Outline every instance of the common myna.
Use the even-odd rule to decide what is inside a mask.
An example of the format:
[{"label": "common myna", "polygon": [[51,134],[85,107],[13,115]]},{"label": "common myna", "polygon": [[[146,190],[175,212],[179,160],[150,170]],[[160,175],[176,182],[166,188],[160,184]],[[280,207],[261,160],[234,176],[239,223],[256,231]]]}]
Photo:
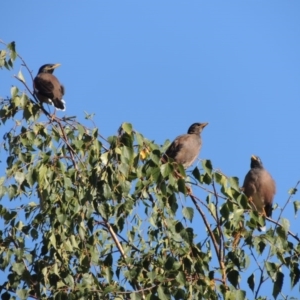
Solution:
[{"label": "common myna", "polygon": [[163,161],[167,161],[168,157],[172,159],[179,164],[182,164],[185,169],[191,166],[196,159],[199,154],[201,147],[202,143],[200,134],[205,126],[209,123],[193,123],[189,128],[187,134],[181,135],[176,138],[168,148],[165,153],[163,157]]},{"label": "common myna", "polygon": [[252,155],[251,158],[251,167],[250,171],[246,174],[243,185],[243,191],[250,201],[252,207],[261,213],[267,216],[267,217],[271,217],[272,213],[272,205],[274,196],[276,192],[276,187],[275,182],[267,170],[264,169],[262,162],[258,156]]},{"label": "common myna", "polygon": [[41,66],[39,70],[37,75],[34,80],[34,90],[35,94],[40,101],[48,103],[54,105],[58,109],[64,111],[66,107],[65,102],[62,98],[64,94],[64,87],[60,83],[56,77],[52,74],[55,68],[61,65],[59,64],[46,64]]}]

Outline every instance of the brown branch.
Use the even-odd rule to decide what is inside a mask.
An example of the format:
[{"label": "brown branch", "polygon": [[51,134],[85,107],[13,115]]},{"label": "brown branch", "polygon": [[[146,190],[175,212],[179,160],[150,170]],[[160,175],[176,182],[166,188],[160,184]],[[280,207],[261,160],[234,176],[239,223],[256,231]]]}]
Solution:
[{"label": "brown branch", "polygon": [[[193,185],[195,185],[205,191],[213,195],[214,195],[216,194],[212,191],[197,183],[198,182],[194,183],[189,181],[186,182],[189,183]],[[222,199],[227,200],[227,197],[221,195],[217,193],[218,197]]]},{"label": "brown branch", "polygon": [[214,214],[207,204],[197,197],[198,196],[193,195],[194,199],[201,203],[210,213],[214,220],[217,222],[217,219],[214,215]]},{"label": "brown branch", "polygon": [[109,223],[105,218],[103,218],[105,225],[106,226],[114,241],[118,249],[122,255],[125,260],[127,257],[122,247],[122,246],[118,240],[118,239],[113,229]]},{"label": "brown branch", "polygon": [[[107,228],[118,249],[122,255],[125,260],[127,257],[113,229],[110,224],[106,219],[102,217],[102,218],[104,221],[105,225]],[[140,288],[140,287],[136,279],[132,279],[134,280],[133,285],[134,286],[136,290],[140,290],[142,293],[142,298],[145,299],[144,290]],[[133,267],[131,265],[127,265],[127,266],[129,270]]]},{"label": "brown branch", "polygon": [[221,226],[220,225],[220,220],[218,210],[218,195],[215,187],[215,183],[213,180],[212,184],[216,199],[216,210],[217,228],[219,233],[220,239],[219,255],[220,259],[223,263],[224,265],[225,250],[225,246],[224,248],[225,241]]},{"label": "brown branch", "polygon": [[75,154],[76,156],[76,153],[72,147],[69,143],[66,135],[63,128],[61,123],[55,118],[56,123],[57,123],[61,130],[62,136],[63,141],[64,141],[67,146],[69,150],[69,152],[71,156],[71,159],[74,167],[78,172],[78,169],[74,155]]},{"label": "brown branch", "polygon": [[206,218],[204,213],[196,201],[195,196],[190,194],[191,195],[189,195],[201,216],[210,236],[217,255],[220,267],[222,274],[222,281],[225,286],[226,284],[226,274],[224,262],[222,261],[220,256],[219,253],[219,247],[215,237]]},{"label": "brown branch", "polygon": [[[277,225],[275,226],[274,230],[275,232],[276,227],[279,226],[282,228],[283,228],[283,224],[282,226],[278,221],[276,221],[269,217],[265,217],[265,219],[266,219],[272,223]],[[299,239],[298,234],[295,234],[289,230],[288,229],[287,233],[299,242],[300,242],[300,237]]]}]

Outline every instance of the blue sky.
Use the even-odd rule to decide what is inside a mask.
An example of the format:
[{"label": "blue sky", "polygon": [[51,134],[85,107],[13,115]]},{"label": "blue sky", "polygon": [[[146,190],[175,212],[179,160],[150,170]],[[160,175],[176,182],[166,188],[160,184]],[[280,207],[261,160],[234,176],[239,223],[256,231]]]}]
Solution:
[{"label": "blue sky", "polygon": [[[193,122],[209,122],[202,135],[204,144],[199,158],[211,159],[215,168],[221,169],[226,175],[240,177],[240,185],[249,169],[251,154],[259,155],[277,183],[276,203],[282,208],[288,197],[288,191],[300,178],[299,169],[300,163],[299,144],[300,72],[300,1],[148,1],[42,1],[36,2],[9,0],[2,4],[0,39],[6,42],[16,41],[18,51],[36,75],[40,66],[46,63],[62,63],[54,73],[66,87],[67,112],[58,114],[73,116],[84,122],[84,111],[95,114],[95,122],[104,136],[115,134],[120,124],[125,121],[133,124],[134,128],[148,138],[160,144],[167,139],[173,140],[177,135],[185,133]],[[12,76],[15,72],[0,72],[0,96],[9,95],[9,86],[18,84]],[[291,230],[297,232],[299,220],[295,218],[291,203],[283,215],[292,222]],[[274,211],[274,218],[278,217],[280,210]],[[0,137],[6,129],[0,128]]]}]

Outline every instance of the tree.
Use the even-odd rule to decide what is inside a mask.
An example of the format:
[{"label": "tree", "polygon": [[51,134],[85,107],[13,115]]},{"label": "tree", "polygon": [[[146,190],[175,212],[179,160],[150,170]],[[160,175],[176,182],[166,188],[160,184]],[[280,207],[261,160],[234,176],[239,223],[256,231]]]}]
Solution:
[{"label": "tree", "polygon": [[[202,167],[196,166],[191,173],[185,171],[182,166],[173,162],[161,163],[161,157],[168,145],[159,146],[135,131],[130,123],[122,123],[118,135],[105,139],[93,125],[92,116],[85,115],[91,123],[91,128],[82,124],[73,117],[60,118],[51,114],[37,100],[23,75],[20,71],[15,77],[26,91],[20,91],[17,86],[11,87],[11,96],[1,99],[0,118],[6,132],[1,145],[6,158],[0,189],[0,218],[4,224],[0,234],[0,268],[6,276],[1,276],[0,283],[1,299],[12,299],[16,296],[21,299],[233,299],[257,298],[266,299],[269,292],[261,288],[265,283],[272,281],[274,298],[281,294],[283,283],[299,286],[299,237],[290,231],[288,221],[280,216],[280,221],[261,216],[249,206],[247,198],[240,190],[238,177],[229,177],[214,169],[210,160],[202,160]],[[3,71],[13,69],[15,60],[19,59],[32,79],[30,70],[21,56],[16,52],[15,43],[5,44],[1,41],[0,66]],[[259,233],[256,226],[264,224],[266,218],[268,226],[268,231]],[[203,228],[195,228],[195,218],[200,219]],[[296,192],[296,187],[291,190],[286,206]],[[199,241],[199,232],[205,232],[207,236]],[[299,201],[294,201],[295,213],[299,207]],[[13,207],[7,208],[8,199]]]}]

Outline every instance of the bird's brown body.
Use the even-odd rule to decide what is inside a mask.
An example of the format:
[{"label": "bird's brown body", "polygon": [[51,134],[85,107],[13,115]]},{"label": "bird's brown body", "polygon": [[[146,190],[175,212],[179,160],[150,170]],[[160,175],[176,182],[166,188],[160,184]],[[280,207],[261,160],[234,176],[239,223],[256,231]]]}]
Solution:
[{"label": "bird's brown body", "polygon": [[243,189],[245,195],[249,198],[253,208],[259,212],[264,214],[268,217],[271,217],[272,213],[272,209],[273,199],[276,192],[276,186],[275,182],[272,177],[267,170],[265,170],[259,157],[253,155],[251,158],[251,167],[250,171],[246,175],[244,180]]},{"label": "bird's brown body", "polygon": [[181,135],[176,138],[171,144],[165,153],[163,157],[164,160],[167,160],[167,157],[171,158],[179,164],[182,164],[185,169],[191,166],[194,162],[198,156],[201,149],[202,143],[201,139],[200,134],[202,130],[208,123],[195,123],[190,126],[187,134]]},{"label": "bird's brown body", "polygon": [[59,64],[48,64],[42,66],[39,70],[38,74],[34,80],[34,90],[35,94],[39,100],[39,101],[47,103],[54,105],[58,109],[64,111],[66,107],[65,102],[62,98],[64,94],[64,87],[60,83],[56,77],[52,74],[55,68],[59,66]]}]

